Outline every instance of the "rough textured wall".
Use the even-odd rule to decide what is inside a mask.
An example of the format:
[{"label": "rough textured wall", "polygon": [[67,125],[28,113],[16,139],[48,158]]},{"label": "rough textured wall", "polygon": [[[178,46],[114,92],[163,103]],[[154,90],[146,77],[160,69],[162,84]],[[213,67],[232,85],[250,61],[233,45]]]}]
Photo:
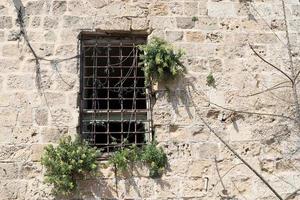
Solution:
[{"label": "rough textured wall", "polygon": [[[249,114],[235,112],[230,109],[282,115],[293,117],[295,108],[290,87],[283,82],[276,90],[258,95],[252,95],[286,80],[284,76],[260,60],[250,48],[249,43],[262,56],[291,74],[286,46],[285,28],[281,0],[253,0],[250,5],[234,0],[53,0],[22,0],[26,8],[25,27],[32,45],[38,56],[48,59],[63,59],[77,55],[78,42],[77,35],[83,30],[141,31],[164,38],[186,51],[185,64],[189,72],[182,80],[168,85],[170,92],[165,91],[164,86],[159,85],[156,103],[153,109],[156,138],[168,153],[169,167],[161,179],[151,179],[147,177],[147,170],[142,168],[131,175],[126,175],[118,178],[118,191],[116,191],[114,174],[111,168],[102,169],[103,176],[95,180],[83,181],[80,185],[80,192],[73,198],[80,199],[208,199],[249,199],[266,200],[277,199],[257,177],[236,159],[204,125],[201,116],[239,153],[270,182],[281,195],[285,196],[299,187],[300,180],[299,139],[292,120],[280,117]],[[20,33],[20,28],[16,22],[17,13],[11,0],[1,0],[0,5],[0,179],[0,199],[26,199],[30,200],[53,199],[49,192],[51,188],[43,184],[43,169],[39,162],[43,147],[47,144],[57,142],[61,136],[76,134],[78,120],[77,94],[79,89],[78,58],[56,63],[40,59],[41,91],[37,90],[35,83],[36,70],[34,57]],[[299,67],[300,27],[300,4],[298,0],[285,0],[289,30],[292,46],[294,67]],[[216,89],[206,85],[206,77],[211,71],[216,79]],[[227,196],[218,176],[217,167],[222,178]]]}]

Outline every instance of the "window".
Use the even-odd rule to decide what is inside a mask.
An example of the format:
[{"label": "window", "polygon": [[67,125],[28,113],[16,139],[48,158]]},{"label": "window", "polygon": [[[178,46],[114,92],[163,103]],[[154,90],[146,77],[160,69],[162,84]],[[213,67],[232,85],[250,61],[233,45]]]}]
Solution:
[{"label": "window", "polygon": [[137,46],[146,42],[146,37],[135,35],[128,36],[103,35],[92,33],[80,34],[81,44],[80,91],[80,131],[83,137],[93,146],[99,147],[105,152],[111,152],[123,146],[135,144],[141,146],[147,141],[151,139],[152,124],[151,120],[150,97],[148,89],[145,86],[145,80],[142,68],[139,64],[140,60],[139,56],[140,52]]}]

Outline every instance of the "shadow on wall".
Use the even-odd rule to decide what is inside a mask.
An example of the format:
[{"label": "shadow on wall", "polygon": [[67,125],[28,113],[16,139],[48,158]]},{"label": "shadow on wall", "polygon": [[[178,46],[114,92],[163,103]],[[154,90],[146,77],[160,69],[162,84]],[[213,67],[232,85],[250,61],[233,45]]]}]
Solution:
[{"label": "shadow on wall", "polygon": [[84,199],[93,200],[101,200],[99,199],[108,200],[130,199],[143,198],[150,198],[154,193],[159,194],[159,193],[172,190],[171,185],[169,182],[160,178],[153,179],[148,176],[149,172],[146,166],[141,164],[137,164],[131,166],[128,170],[122,173],[118,173],[117,178],[115,178],[114,169],[110,168],[104,169],[104,174],[99,174],[93,177],[90,177],[85,180],[78,180],[78,188],[73,195],[67,198],[66,197],[56,196],[54,200],[80,200]]},{"label": "shadow on wall", "polygon": [[182,78],[167,82],[168,83],[162,83],[158,84],[158,88],[155,92],[155,98],[158,99],[165,97],[167,98],[168,102],[170,102],[176,114],[180,114],[179,111],[179,106],[184,106],[186,110],[189,117],[189,118],[193,118],[193,115],[190,109],[193,104],[193,102],[191,98],[191,93],[190,89],[194,90],[194,87],[193,82],[195,81],[195,77],[182,77]]},{"label": "shadow on wall", "polygon": [[81,180],[77,182],[78,186],[77,190],[71,195],[68,197],[61,196],[59,195],[55,196],[55,200],[69,200],[94,199],[117,199],[116,191],[113,185],[109,185],[110,180],[109,179],[105,179],[89,178],[91,179]]}]

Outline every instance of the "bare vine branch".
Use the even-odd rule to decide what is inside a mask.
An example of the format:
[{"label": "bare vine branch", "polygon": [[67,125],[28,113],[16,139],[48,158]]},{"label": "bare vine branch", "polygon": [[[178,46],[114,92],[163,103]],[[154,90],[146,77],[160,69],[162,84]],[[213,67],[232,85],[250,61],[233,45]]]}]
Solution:
[{"label": "bare vine branch", "polygon": [[210,131],[211,132],[228,148],[237,158],[241,161],[264,183],[272,192],[279,200],[284,200],[278,193],[268,182],[263,176],[259,173],[245,160],[228,144],[225,140],[224,141],[220,135],[215,131],[214,130],[201,116],[200,119],[204,124]]},{"label": "bare vine branch", "polygon": [[227,191],[224,184],[221,176],[219,170],[217,162],[217,159],[215,155],[215,158],[214,158],[216,170],[221,184],[223,188],[223,193],[226,193],[227,195]]},{"label": "bare vine branch", "polygon": [[250,97],[265,93],[266,92],[270,92],[270,91],[282,88],[286,88],[287,87],[291,88],[291,86],[281,86],[281,85],[289,82],[285,81],[277,84],[276,84],[273,86],[261,91],[254,93],[246,95],[242,95],[242,96],[240,95],[239,97]]},{"label": "bare vine branch", "polygon": [[285,2],[284,0],[280,0],[282,1],[282,6],[284,17],[285,26],[285,30],[287,42],[287,47],[289,59],[289,61],[291,72],[293,79],[292,83],[294,102],[296,110],[296,113],[297,123],[300,130],[300,106],[298,98],[297,84],[295,84],[296,80],[296,79],[299,75],[300,72],[296,73],[296,69],[294,67],[293,58],[292,53],[290,40],[288,26],[287,18],[286,13],[286,9]]},{"label": "bare vine branch", "polygon": [[288,200],[293,198],[297,195],[300,190],[300,188],[297,189],[286,197],[284,200]]},{"label": "bare vine branch", "polygon": [[285,76],[290,80],[293,85],[294,81],[288,74],[283,71],[278,67],[268,61],[264,58],[255,50],[251,44],[249,44],[250,49],[254,52],[254,54],[258,57],[264,62],[270,66],[278,71]]},{"label": "bare vine branch", "polygon": [[217,104],[209,101],[209,103],[213,105],[223,109],[226,110],[238,113],[249,114],[254,115],[269,116],[274,117],[278,117],[288,119],[293,121],[295,120],[294,118],[283,115],[274,114],[268,113],[262,113],[247,111],[237,110],[229,108],[224,107]]}]

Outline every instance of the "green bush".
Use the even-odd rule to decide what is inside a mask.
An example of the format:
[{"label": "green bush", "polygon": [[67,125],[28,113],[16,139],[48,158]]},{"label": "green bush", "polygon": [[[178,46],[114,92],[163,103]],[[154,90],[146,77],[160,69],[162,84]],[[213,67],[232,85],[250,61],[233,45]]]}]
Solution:
[{"label": "green bush", "polygon": [[157,177],[161,176],[167,165],[167,157],[165,153],[161,147],[159,148],[158,149],[156,143],[153,143],[146,145],[143,149],[141,156],[141,161],[149,165],[149,176],[152,177]]},{"label": "green bush", "polygon": [[185,68],[179,59],[183,56],[183,52],[180,50],[176,53],[171,45],[164,40],[157,38],[153,38],[148,44],[144,45],[140,45],[139,48],[144,54],[140,56],[142,61],[140,64],[144,66],[143,68],[145,76],[146,81],[145,79],[146,85],[153,81],[155,82],[160,81],[167,81],[181,75],[185,73]]},{"label": "green bush", "polygon": [[76,179],[81,178],[87,174],[95,172],[97,168],[97,164],[96,160],[99,155],[99,153],[96,149],[89,146],[88,143],[77,138],[73,141],[70,136],[65,138],[61,139],[59,144],[55,147],[51,144],[46,147],[44,153],[42,157],[42,165],[44,165],[46,169],[45,182],[54,185],[53,193],[58,194],[67,195],[76,189],[77,185],[76,183]]},{"label": "green bush", "polygon": [[124,171],[128,169],[129,165],[133,165],[136,162],[141,162],[149,166],[149,176],[153,178],[161,176],[167,165],[167,157],[162,148],[157,148],[157,143],[153,142],[153,143],[145,145],[144,147],[140,148],[134,145],[127,148],[124,148],[117,151],[110,157],[109,162],[111,164],[116,167],[118,171]]},{"label": "green bush", "polygon": [[210,73],[207,77],[206,81],[207,83],[206,84],[211,87],[216,88],[216,82],[214,77],[212,73]]}]

